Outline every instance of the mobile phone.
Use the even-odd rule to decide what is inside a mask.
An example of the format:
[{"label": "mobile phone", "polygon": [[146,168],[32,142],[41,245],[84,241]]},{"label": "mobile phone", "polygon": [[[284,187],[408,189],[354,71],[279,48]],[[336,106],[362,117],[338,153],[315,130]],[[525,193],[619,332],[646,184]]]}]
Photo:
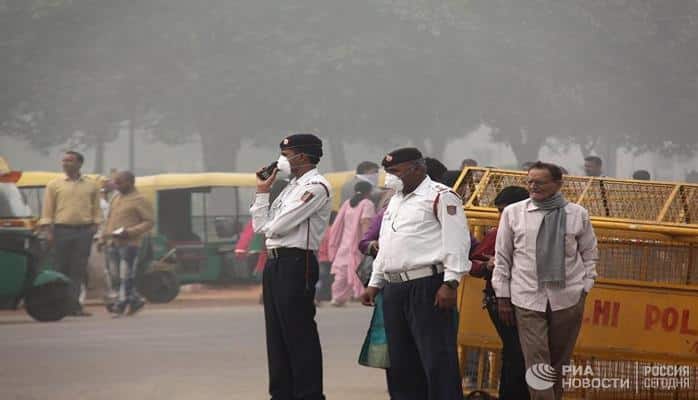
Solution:
[{"label": "mobile phone", "polygon": [[270,165],[266,167],[261,171],[256,174],[258,178],[265,181],[272,175],[274,171],[277,167],[277,162],[275,161],[270,164]]}]

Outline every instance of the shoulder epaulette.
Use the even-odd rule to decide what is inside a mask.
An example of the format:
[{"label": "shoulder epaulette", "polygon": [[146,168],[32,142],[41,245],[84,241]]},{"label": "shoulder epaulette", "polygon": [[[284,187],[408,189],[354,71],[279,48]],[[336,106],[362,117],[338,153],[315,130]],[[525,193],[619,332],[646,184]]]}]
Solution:
[{"label": "shoulder epaulette", "polygon": [[450,188],[449,187],[445,187],[443,188],[437,187],[438,191],[433,203],[433,212],[436,219],[440,222],[438,216],[438,206],[440,198],[442,193],[446,193],[449,192],[455,195],[457,198],[462,200],[461,196]]},{"label": "shoulder epaulette", "polygon": [[317,181],[310,181],[312,182],[308,182],[308,184],[312,184],[321,185],[325,191],[328,198],[329,196],[330,198],[330,192],[327,186],[323,182]]}]

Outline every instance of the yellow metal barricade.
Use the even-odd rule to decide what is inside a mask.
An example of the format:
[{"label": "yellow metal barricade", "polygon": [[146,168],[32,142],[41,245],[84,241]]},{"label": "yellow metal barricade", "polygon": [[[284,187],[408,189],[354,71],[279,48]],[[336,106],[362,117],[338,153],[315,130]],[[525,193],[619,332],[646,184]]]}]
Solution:
[{"label": "yellow metal barricade", "polygon": [[[599,178],[564,176],[563,192],[568,200],[584,206],[589,212],[599,243],[598,279],[586,302],[582,329],[576,345],[572,364],[579,368],[576,372],[593,371],[594,378],[610,378],[625,385],[602,388],[566,387],[565,398],[576,399],[698,399],[698,185]],[[496,394],[498,385],[501,343],[482,303],[484,280],[465,276],[459,291],[460,320],[458,342],[465,392],[477,389]],[[464,170],[455,186],[456,191],[463,196],[469,224],[475,235],[481,237],[486,230],[497,225],[498,214],[493,202],[498,192],[506,186],[513,185],[525,187],[526,172],[473,168]],[[657,389],[652,374],[667,365],[680,366],[680,385],[673,390]]]}]

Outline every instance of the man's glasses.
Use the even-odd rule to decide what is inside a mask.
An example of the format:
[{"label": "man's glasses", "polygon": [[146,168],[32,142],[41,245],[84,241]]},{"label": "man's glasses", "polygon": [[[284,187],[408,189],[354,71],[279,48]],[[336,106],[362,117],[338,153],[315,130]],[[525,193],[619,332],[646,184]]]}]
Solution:
[{"label": "man's glasses", "polygon": [[536,186],[538,187],[553,183],[555,181],[547,181],[531,180],[527,180],[526,183],[529,187]]}]

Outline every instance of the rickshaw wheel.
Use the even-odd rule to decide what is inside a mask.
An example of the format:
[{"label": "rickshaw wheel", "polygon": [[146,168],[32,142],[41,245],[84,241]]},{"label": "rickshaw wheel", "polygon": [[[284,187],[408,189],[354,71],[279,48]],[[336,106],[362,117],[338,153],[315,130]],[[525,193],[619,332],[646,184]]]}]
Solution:
[{"label": "rickshaw wheel", "polygon": [[176,298],[180,290],[180,286],[175,273],[171,271],[151,271],[146,273],[139,279],[138,286],[138,290],[150,303],[167,303]]},{"label": "rickshaw wheel", "polygon": [[24,297],[26,310],[29,315],[36,320],[42,322],[48,322],[59,321],[67,315],[75,305],[71,294],[71,290],[69,284],[63,281],[53,281],[40,286],[33,287],[28,289]]}]

